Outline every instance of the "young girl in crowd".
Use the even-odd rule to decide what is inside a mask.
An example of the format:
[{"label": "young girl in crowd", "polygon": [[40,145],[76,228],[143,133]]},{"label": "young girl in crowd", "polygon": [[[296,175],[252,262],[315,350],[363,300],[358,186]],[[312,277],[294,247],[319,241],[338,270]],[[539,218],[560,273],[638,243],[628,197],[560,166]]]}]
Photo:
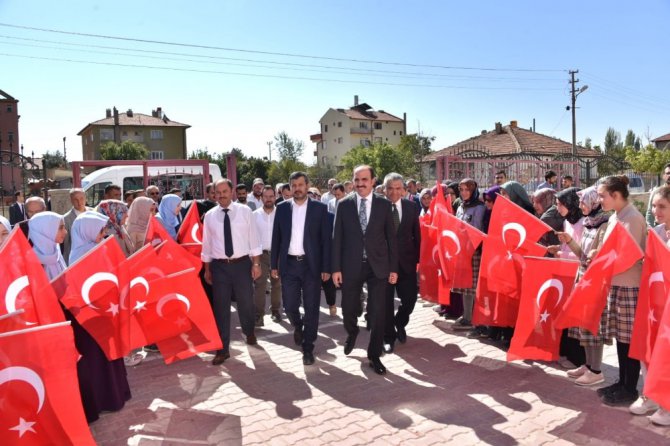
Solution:
[{"label": "young girl in crowd", "polygon": [[135,249],[124,227],[128,213],[128,206],[122,201],[109,199],[101,201],[97,208],[100,213],[109,218],[106,231],[107,235],[114,236],[119,244],[126,257],[133,253]]},{"label": "young girl in crowd", "polygon": [[171,237],[176,240],[178,228],[180,223],[178,218],[181,208],[181,204],[182,198],[173,194],[166,194],[162,199],[158,207],[158,213],[157,217]]},{"label": "young girl in crowd", "polygon": [[530,200],[526,191],[523,186],[519,183],[515,181],[509,181],[501,185],[501,195],[507,198],[511,201],[530,213],[535,215],[535,210]]},{"label": "young girl in crowd", "polygon": [[[619,380],[613,384],[597,390],[602,402],[608,405],[617,405],[630,404],[638,398],[637,385],[640,372],[640,362],[629,355],[632,327],[634,319],[643,262],[639,261],[629,269],[613,277],[611,290],[608,296],[609,315],[606,326],[606,336],[617,338],[617,354],[619,366]],[[624,175],[606,176],[597,189],[600,202],[604,211],[614,210],[614,214],[610,217],[605,236],[605,241],[617,222],[623,226],[644,251],[646,240],[646,221],[642,215],[628,199],[629,193],[628,189],[629,179]]]},{"label": "young girl in crowd", "polygon": [[421,211],[420,214],[421,216],[425,215],[429,210],[430,204],[432,201],[432,197],[431,190],[427,188],[425,188],[421,191],[420,196]]}]

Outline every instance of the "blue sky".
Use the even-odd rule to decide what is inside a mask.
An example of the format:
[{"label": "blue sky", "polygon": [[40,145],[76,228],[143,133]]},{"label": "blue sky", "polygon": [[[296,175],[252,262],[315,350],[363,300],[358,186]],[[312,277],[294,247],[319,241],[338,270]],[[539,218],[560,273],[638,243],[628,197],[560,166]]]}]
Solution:
[{"label": "blue sky", "polygon": [[[442,148],[514,119],[527,129],[535,118],[537,132],[571,140],[568,70],[579,69],[580,85],[590,86],[578,99],[577,140],[591,139],[600,145],[609,125],[623,133],[632,128],[644,141],[670,132],[670,93],[667,24],[670,14],[670,2],[663,0],[631,2],[591,1],[368,1],[139,1],[125,2],[0,0],[0,88],[19,99],[20,139],[27,152],[62,149],[62,137],[67,137],[68,160],[81,159],[81,139],[76,134],[89,123],[103,118],[106,107],[148,114],[159,105],[170,119],[192,125],[187,134],[189,150],[206,147],[212,152],[225,152],[236,146],[253,156],[267,156],[267,144],[280,130],[305,142],[305,162],[314,162],[309,135],[320,131],[318,121],[328,108],[351,107],[355,93],[371,106],[400,116],[407,112],[409,131],[436,136],[434,148]],[[171,42],[177,46],[78,35],[74,33]],[[65,31],[60,33],[19,28],[15,26]]]}]

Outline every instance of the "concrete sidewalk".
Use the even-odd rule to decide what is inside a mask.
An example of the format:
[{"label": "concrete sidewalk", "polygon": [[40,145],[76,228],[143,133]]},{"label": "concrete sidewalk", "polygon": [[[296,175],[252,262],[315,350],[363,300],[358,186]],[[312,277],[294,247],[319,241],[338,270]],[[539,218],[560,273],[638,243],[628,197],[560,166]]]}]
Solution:
[{"label": "concrete sidewalk", "polygon": [[[381,358],[388,370],[387,376],[377,376],[368,366],[366,356],[368,333],[362,328],[355,351],[348,357],[342,352],[345,335],[340,316],[332,318],[322,306],[320,331],[315,350],[316,364],[303,367],[299,349],[293,345],[292,328],[285,322],[276,325],[266,316],[265,327],[257,330],[258,346],[246,346],[238,326],[232,332],[231,358],[221,366],[211,366],[212,355],[206,354],[166,366],[158,354],[128,371],[133,397],[122,411],[105,414],[90,427],[99,445],[239,445],[244,444],[303,445],[336,444],[340,446],[366,444],[384,445],[479,444],[508,445],[583,445],[587,444],[670,445],[670,428],[655,427],[646,417],[631,416],[626,409],[602,406],[594,389],[578,387],[565,377],[564,371],[552,364],[528,362],[506,363],[505,353],[495,345],[452,332],[449,324],[419,301],[408,327],[408,342],[396,345],[396,353]],[[604,366],[608,384],[617,376],[615,350],[608,346]]]}]

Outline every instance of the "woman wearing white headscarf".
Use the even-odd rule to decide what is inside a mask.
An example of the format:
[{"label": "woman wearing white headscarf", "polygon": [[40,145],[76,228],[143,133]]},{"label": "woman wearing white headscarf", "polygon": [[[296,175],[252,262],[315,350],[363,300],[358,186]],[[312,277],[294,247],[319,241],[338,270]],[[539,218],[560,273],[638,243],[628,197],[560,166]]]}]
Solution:
[{"label": "woman wearing white headscarf", "polygon": [[29,238],[33,245],[33,249],[50,280],[59,275],[66,267],[65,261],[61,254],[59,244],[63,242],[67,233],[63,216],[57,213],[45,211],[34,215],[28,222],[29,230]]},{"label": "woman wearing white headscarf", "polygon": [[2,248],[3,247],[5,242],[8,238],[11,231],[11,226],[9,220],[7,220],[4,216],[0,216],[0,248]]},{"label": "woman wearing white headscarf", "polygon": [[109,218],[97,212],[91,211],[86,211],[78,216],[74,221],[71,230],[71,250],[69,260],[70,264],[74,263],[86,253],[95,247],[105,237],[105,229],[108,223]]},{"label": "woman wearing white headscarf", "polygon": [[165,228],[166,230],[173,239],[176,239],[177,235],[177,229],[180,223],[177,216],[180,211],[182,198],[174,194],[167,194],[162,197],[160,204],[158,208],[158,213],[157,217]]}]

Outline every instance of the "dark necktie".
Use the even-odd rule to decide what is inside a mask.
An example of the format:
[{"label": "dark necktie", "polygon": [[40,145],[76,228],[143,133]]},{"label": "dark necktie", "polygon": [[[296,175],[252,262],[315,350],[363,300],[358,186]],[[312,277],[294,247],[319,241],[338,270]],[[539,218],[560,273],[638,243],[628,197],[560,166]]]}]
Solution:
[{"label": "dark necktie", "polygon": [[224,219],[224,241],[225,255],[229,258],[231,258],[233,254],[233,244],[231,226],[231,222],[228,213],[230,209],[223,209],[225,214]]},{"label": "dark necktie", "polygon": [[366,203],[367,199],[365,198],[361,198],[360,202],[359,211],[359,219],[362,231],[365,233],[367,226],[368,221],[367,223]]},{"label": "dark necktie", "polygon": [[400,218],[398,210],[396,204],[392,204],[392,213],[394,225],[396,232],[397,232],[400,222]]}]

